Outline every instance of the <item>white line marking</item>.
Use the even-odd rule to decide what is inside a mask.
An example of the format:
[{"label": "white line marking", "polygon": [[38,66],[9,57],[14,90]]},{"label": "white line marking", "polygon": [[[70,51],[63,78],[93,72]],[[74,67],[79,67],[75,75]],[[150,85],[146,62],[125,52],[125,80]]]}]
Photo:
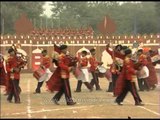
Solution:
[{"label": "white line marking", "polygon": [[156,106],[160,106],[160,104],[150,103],[145,103],[145,105],[151,105]]},{"label": "white line marking", "polygon": [[27,114],[27,112],[21,112],[17,113],[13,113],[9,114],[11,113],[3,114],[0,116],[7,116],[14,115],[18,115]]},{"label": "white line marking", "polygon": [[[93,107],[96,105],[91,105],[89,106],[85,106],[73,107],[65,108],[57,109],[59,108],[55,109],[44,109],[37,111],[31,111],[28,113],[28,111],[26,112],[22,112],[9,114],[5,114],[2,116],[16,115],[27,114],[40,113],[45,112],[55,111],[64,110],[69,110],[70,108],[70,110],[74,109],[78,109],[85,108]],[[30,114],[30,116],[31,116],[31,115]]]},{"label": "white line marking", "polygon": [[[28,91],[27,89],[28,93],[27,95],[28,99],[27,112],[24,112],[14,113],[1,115],[4,116],[17,115],[28,114],[28,117],[31,118],[31,114],[38,113],[48,112],[53,111],[65,110],[69,109],[67,110],[72,109],[82,109],[80,108],[88,109],[88,108],[96,106],[96,105],[85,106],[81,106],[75,107],[76,106],[67,108],[63,108],[57,109],[59,108],[55,109],[44,109],[37,111],[31,111],[31,104],[30,93],[29,95],[30,91],[30,80],[29,80],[27,85]],[[156,115],[160,116],[160,113],[158,113],[142,106],[136,106],[150,112]],[[130,101],[126,100],[125,99],[126,102],[131,103]],[[112,93],[108,93],[108,94],[113,95]],[[149,104],[154,104],[152,103],[146,103]],[[153,105],[157,105],[159,104],[155,104]],[[99,105],[97,106],[101,106],[103,105]],[[46,116],[43,117],[46,118]]]},{"label": "white line marking", "polygon": [[[145,107],[141,106],[136,106],[150,112],[156,115],[160,116],[160,113],[154,111]],[[131,103],[130,101],[126,100],[125,99],[126,102]]]},{"label": "white line marking", "polygon": [[[160,116],[160,113],[154,111],[145,107],[141,106],[136,106],[150,112],[156,115]],[[125,100],[126,102],[131,103],[129,100]],[[107,94],[111,94],[113,93],[109,93]]]},{"label": "white line marking", "polygon": [[30,79],[28,79],[27,87],[28,91],[27,89],[28,93],[27,94],[27,99],[28,103],[27,106],[27,110],[28,118],[31,118],[31,105],[30,92]]},{"label": "white line marking", "polygon": [[37,111],[33,111],[30,113],[39,113],[44,112],[55,111],[63,110],[67,110],[71,109],[69,110],[76,109],[80,108],[78,109],[83,108],[94,107],[96,105],[90,105],[92,106],[87,106],[73,107],[66,108],[56,109],[45,109]]},{"label": "white line marking", "polygon": [[159,116],[160,116],[160,113],[158,113],[149,109],[142,106],[137,106],[148,111]]}]

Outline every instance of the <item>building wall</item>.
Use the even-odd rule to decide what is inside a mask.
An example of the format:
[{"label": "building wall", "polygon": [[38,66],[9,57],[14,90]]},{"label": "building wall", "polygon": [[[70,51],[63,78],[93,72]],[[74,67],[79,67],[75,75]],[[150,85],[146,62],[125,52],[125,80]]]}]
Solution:
[{"label": "building wall", "polygon": [[[36,49],[36,48],[43,49],[47,49],[48,51],[49,56],[51,56],[53,52],[54,48],[54,44],[52,43],[59,44],[66,44],[69,46],[68,49],[70,53],[70,54],[75,55],[79,49],[83,48],[84,47],[88,49],[95,48],[97,53],[96,56],[96,58],[100,61],[106,61],[104,60],[102,60],[102,54],[105,50],[106,43],[107,44],[112,42],[114,46],[118,44],[126,45],[128,46],[132,46],[135,41],[139,42],[143,42],[145,47],[149,47],[154,50],[160,48],[160,36],[158,33],[158,35],[138,36],[132,37],[134,36],[127,36],[129,37],[123,36],[114,36],[103,38],[102,36],[98,36],[94,38],[90,38],[89,36],[86,40],[86,37],[82,37],[82,39],[74,39],[74,37],[71,39],[67,38],[63,39],[54,38],[50,37],[51,38],[39,36],[38,37],[32,36],[10,36],[12,35],[1,36],[1,53],[6,56],[8,55],[7,51],[8,49],[12,44],[13,43],[19,43],[21,44],[21,48],[27,53],[29,59],[28,60],[27,69],[23,70],[25,72],[32,72],[32,51]],[[103,59],[105,59],[107,58],[103,56]],[[109,63],[111,62],[113,61],[109,61]],[[109,57],[107,60],[110,59]]]}]

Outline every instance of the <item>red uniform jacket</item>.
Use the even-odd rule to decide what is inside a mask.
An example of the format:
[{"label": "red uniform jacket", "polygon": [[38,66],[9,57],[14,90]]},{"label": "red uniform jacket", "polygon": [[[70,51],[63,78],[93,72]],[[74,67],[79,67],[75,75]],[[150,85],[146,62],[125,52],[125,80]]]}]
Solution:
[{"label": "red uniform jacket", "polygon": [[123,64],[125,71],[125,79],[129,80],[133,80],[133,76],[135,76],[135,73],[134,64],[132,60],[130,58],[126,57],[124,61],[124,66]]},{"label": "red uniform jacket", "polygon": [[66,55],[62,53],[62,54],[59,55],[58,62],[58,66],[60,67],[61,73],[60,71],[61,75],[61,78],[66,78],[64,79],[69,78],[69,72],[70,74],[69,67],[70,61],[69,60],[66,56]]},{"label": "red uniform jacket", "polygon": [[91,66],[90,67],[90,71],[93,72],[97,69],[97,66],[101,63],[99,62],[98,62],[94,56],[92,56],[89,58],[89,62]]},{"label": "red uniform jacket", "polygon": [[6,64],[6,68],[8,75],[8,76],[10,79],[12,74],[14,78],[14,79],[19,80],[20,78],[20,72],[14,72],[13,74],[13,69],[18,67],[19,63],[16,56],[12,57],[13,56],[9,56],[9,58],[7,60]]},{"label": "red uniform jacket", "polygon": [[44,68],[49,68],[51,65],[51,61],[49,56],[46,56],[42,58],[42,63],[40,64],[46,67]]},{"label": "red uniform jacket", "polygon": [[123,92],[125,85],[125,81],[126,79],[132,81],[135,76],[136,78],[135,73],[134,64],[132,60],[130,58],[126,57],[124,61],[123,68],[116,82],[115,89],[114,88],[114,93],[117,97],[119,95]]}]

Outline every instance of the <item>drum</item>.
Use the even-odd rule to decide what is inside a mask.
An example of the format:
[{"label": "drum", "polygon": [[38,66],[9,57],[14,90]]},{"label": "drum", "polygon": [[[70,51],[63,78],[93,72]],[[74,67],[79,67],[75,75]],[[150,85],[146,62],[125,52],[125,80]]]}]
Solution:
[{"label": "drum", "polygon": [[106,72],[107,72],[106,68],[102,66],[98,66],[97,68],[98,72],[98,77],[102,78],[105,77]]},{"label": "drum", "polygon": [[37,80],[41,79],[39,78],[45,74],[45,70],[40,67],[35,71],[34,70],[33,75]]},{"label": "drum", "polygon": [[160,55],[156,55],[152,57],[151,60],[154,66],[157,64],[160,64]]},{"label": "drum", "polygon": [[73,71],[74,76],[77,78],[81,73],[81,72],[80,68],[76,67]]}]

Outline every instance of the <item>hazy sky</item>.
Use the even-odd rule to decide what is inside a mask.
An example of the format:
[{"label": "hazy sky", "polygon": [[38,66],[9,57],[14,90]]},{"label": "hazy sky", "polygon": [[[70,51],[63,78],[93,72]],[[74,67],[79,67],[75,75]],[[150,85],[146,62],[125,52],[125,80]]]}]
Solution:
[{"label": "hazy sky", "polygon": [[48,5],[53,2],[46,2],[46,4],[42,7],[45,9],[47,9],[42,13],[48,16],[49,18],[52,14],[52,11],[51,10],[52,6]]}]

